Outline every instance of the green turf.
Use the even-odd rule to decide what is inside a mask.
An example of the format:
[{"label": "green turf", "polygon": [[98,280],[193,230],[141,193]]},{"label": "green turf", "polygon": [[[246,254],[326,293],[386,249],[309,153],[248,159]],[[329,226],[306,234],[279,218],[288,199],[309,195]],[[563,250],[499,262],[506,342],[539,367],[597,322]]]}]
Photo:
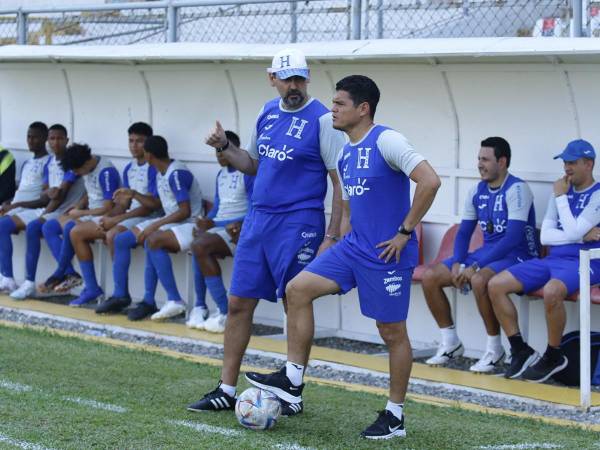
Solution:
[{"label": "green turf", "polygon": [[[152,449],[161,448],[186,449],[270,449],[295,444],[316,449],[406,448],[417,449],[472,449],[481,446],[533,443],[561,444],[565,449],[593,448],[600,438],[600,433],[545,424],[538,421],[476,413],[448,407],[439,407],[410,402],[406,406],[407,438],[375,443],[358,439],[358,433],[375,419],[376,413],[385,403],[385,397],[310,384],[305,391],[306,412],[300,416],[281,420],[273,430],[266,432],[247,431],[237,424],[235,416],[229,412],[199,414],[186,411],[185,406],[214,388],[220,369],[151,353],[114,347],[32,330],[0,327],[0,447],[15,448],[6,442],[7,438],[55,449],[70,448]],[[240,433],[232,437],[190,429],[168,421],[187,421],[230,429]],[[68,401],[66,397],[88,399],[128,408],[128,412],[122,413],[101,410]],[[18,392],[1,387],[4,381],[33,387],[32,391]]]}]

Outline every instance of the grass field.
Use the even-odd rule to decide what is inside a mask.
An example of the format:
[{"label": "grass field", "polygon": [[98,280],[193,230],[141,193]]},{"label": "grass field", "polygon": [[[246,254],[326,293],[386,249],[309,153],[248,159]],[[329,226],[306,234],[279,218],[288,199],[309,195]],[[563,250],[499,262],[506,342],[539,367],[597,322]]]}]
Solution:
[{"label": "grass field", "polygon": [[[564,448],[569,449],[599,448],[600,433],[543,423],[533,420],[480,413],[413,402],[407,402],[407,439],[377,443],[361,440],[357,434],[373,421],[386,399],[377,395],[312,384],[305,391],[306,412],[300,416],[281,420],[272,431],[260,432],[247,430],[238,425],[234,415],[228,412],[200,414],[186,411],[186,405],[214,387],[219,375],[219,368],[149,352],[121,348],[35,330],[0,327],[0,448],[59,449],[83,448],[140,449],[168,448],[181,449],[352,449],[375,448],[450,449]],[[522,447],[509,447],[510,443]]]}]

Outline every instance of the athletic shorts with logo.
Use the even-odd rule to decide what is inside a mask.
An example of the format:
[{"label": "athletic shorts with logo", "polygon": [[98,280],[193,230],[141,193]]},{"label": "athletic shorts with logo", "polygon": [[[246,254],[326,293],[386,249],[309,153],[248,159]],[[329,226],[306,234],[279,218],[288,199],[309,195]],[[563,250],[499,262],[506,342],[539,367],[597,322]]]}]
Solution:
[{"label": "athletic shorts with logo", "polygon": [[305,270],[336,282],[340,288],[340,295],[345,293],[357,286],[358,290],[361,311],[363,315],[384,323],[400,322],[406,320],[409,308],[411,283],[413,268],[394,268],[394,264],[387,264],[380,269],[373,268],[371,264],[364,264],[361,258],[344,239],[330,248],[313,261]]},{"label": "athletic shorts with logo", "polygon": [[286,284],[313,260],[324,237],[325,219],[323,210],[297,210],[289,213],[266,213],[253,210],[245,217],[236,251],[230,293],[238,297],[264,299],[273,302],[284,296]]},{"label": "athletic shorts with logo", "polygon": [[[564,256],[558,257],[550,255],[542,259],[536,258],[527,261],[513,266],[507,269],[523,286],[523,292],[526,293],[534,292],[542,287],[551,279],[556,279],[561,281],[565,284],[569,296],[579,290],[579,257],[575,256]],[[600,284],[600,260],[592,260],[590,266],[590,281],[591,285]]]},{"label": "athletic shorts with logo", "polygon": [[[504,258],[490,262],[484,267],[490,269],[496,274],[512,266],[526,261],[530,259],[530,256],[525,254],[520,254],[512,253],[505,256]],[[483,246],[475,251],[468,254],[466,259],[462,262],[467,267],[478,261],[482,256],[491,251]],[[441,262],[451,270],[453,264],[457,262],[453,256]]]}]

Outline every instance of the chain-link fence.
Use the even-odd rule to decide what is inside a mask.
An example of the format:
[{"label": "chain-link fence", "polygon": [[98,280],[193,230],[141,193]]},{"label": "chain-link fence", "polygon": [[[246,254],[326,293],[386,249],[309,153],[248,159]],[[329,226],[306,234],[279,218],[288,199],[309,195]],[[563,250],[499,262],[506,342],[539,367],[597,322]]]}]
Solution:
[{"label": "chain-link fence", "polygon": [[264,0],[223,0],[223,4],[210,6],[189,1],[181,2],[151,1],[135,4],[128,3],[79,8],[57,8],[45,10],[0,11],[0,44],[23,43],[44,45],[49,44],[123,44],[169,42],[173,41],[200,42],[274,43],[390,38],[553,36],[578,35],[577,18],[581,21],[582,35],[600,37],[600,1],[578,0],[316,0],[294,1]]}]

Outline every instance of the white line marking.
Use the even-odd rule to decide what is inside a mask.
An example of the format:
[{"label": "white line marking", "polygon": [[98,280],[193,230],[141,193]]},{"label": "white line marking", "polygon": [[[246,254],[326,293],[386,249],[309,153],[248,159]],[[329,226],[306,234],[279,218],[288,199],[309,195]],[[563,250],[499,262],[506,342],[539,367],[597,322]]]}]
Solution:
[{"label": "white line marking", "polygon": [[511,444],[497,445],[481,446],[476,448],[483,450],[515,450],[538,449],[554,449],[565,448],[561,445],[548,443],[525,443],[521,444]]},{"label": "white line marking", "polygon": [[64,400],[83,405],[98,409],[101,409],[113,412],[124,413],[128,411],[128,409],[120,406],[106,403],[99,402],[94,400],[84,399],[77,397],[63,397]]},{"label": "white line marking", "polygon": [[11,382],[7,380],[0,380],[0,388],[2,388],[18,392],[27,392],[32,391],[32,387],[18,383]]},{"label": "white line marking", "polygon": [[199,423],[189,421],[179,420],[170,420],[168,422],[174,425],[184,426],[195,430],[201,432],[215,433],[220,434],[226,436],[238,436],[243,435],[241,431],[220,427]]},{"label": "white line marking", "polygon": [[25,450],[51,450],[46,447],[36,444],[24,441],[13,439],[3,434],[0,434],[0,442],[6,443],[13,446],[18,447]]},{"label": "white line marking", "polygon": [[277,444],[272,447],[273,449],[282,450],[315,450],[309,447],[303,447],[298,444],[294,443],[289,444],[285,443],[281,444]]}]

